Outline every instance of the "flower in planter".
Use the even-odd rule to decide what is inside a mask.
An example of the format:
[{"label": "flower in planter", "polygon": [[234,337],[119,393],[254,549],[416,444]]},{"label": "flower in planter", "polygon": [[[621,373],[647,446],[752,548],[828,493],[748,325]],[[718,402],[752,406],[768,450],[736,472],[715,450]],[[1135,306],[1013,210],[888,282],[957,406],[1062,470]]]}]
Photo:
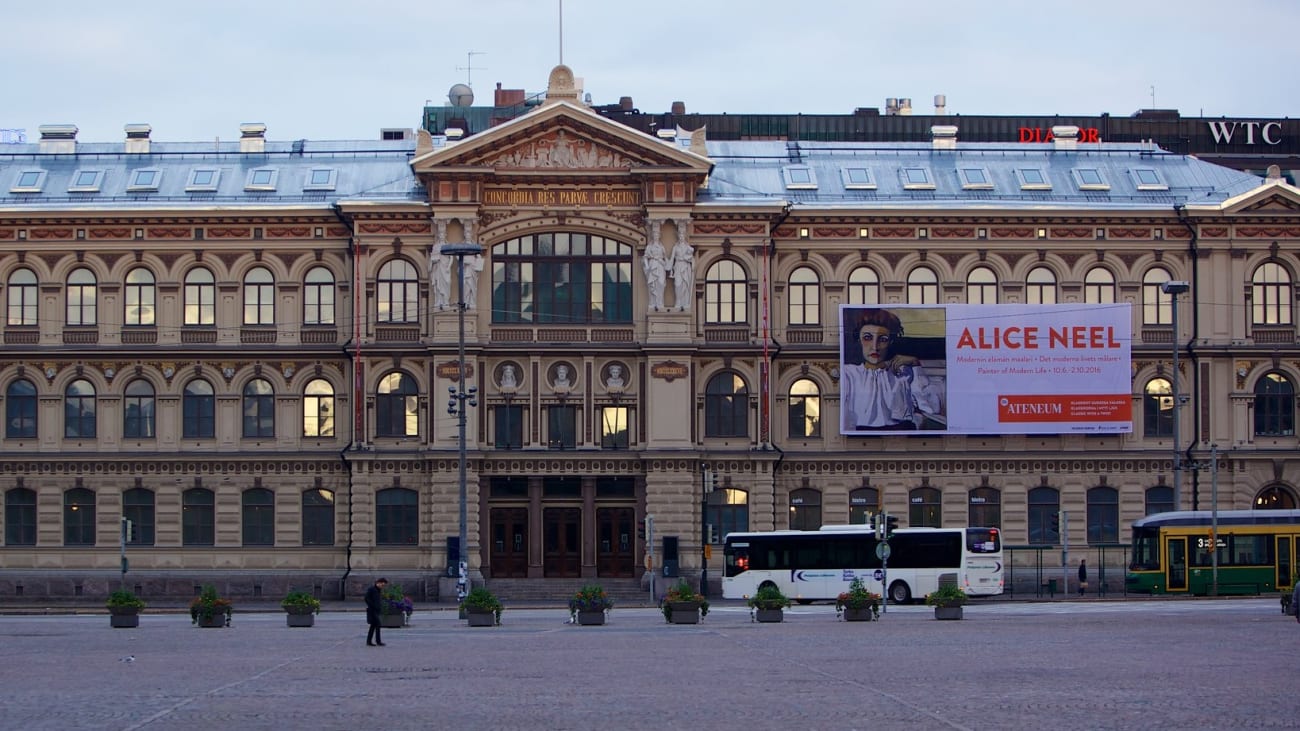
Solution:
[{"label": "flower in planter", "polygon": [[459,606],[460,610],[467,612],[490,612],[494,614],[496,624],[500,624],[500,620],[503,606],[500,600],[489,590],[481,586],[471,589]]},{"label": "flower in planter", "polygon": [[666,620],[671,621],[672,611],[672,604],[678,602],[692,602],[699,605],[701,616],[707,616],[710,604],[703,595],[698,593],[689,585],[685,579],[681,579],[678,583],[669,588],[659,603]]},{"label": "flower in planter", "polygon": [[205,585],[198,596],[190,603],[190,612],[193,624],[199,624],[201,619],[206,622],[218,616],[224,616],[224,624],[229,626],[233,607],[232,602],[219,596],[214,586],[210,585]]},{"label": "flower in planter", "polygon": [[967,603],[968,596],[964,591],[954,584],[941,584],[937,590],[926,595],[925,601],[926,605],[936,607],[960,607]]},{"label": "flower in planter", "polygon": [[764,610],[785,609],[791,605],[791,600],[783,594],[779,588],[773,584],[763,584],[752,597],[747,597],[747,605],[752,609]]},{"label": "flower in planter", "polygon": [[584,586],[569,599],[569,606],[571,617],[576,619],[577,612],[588,612],[607,611],[613,608],[614,604],[613,600],[599,584],[590,584]]},{"label": "flower in planter", "polygon": [[408,619],[413,612],[413,600],[404,591],[400,584],[388,584],[382,591],[380,604],[381,614],[404,614]]},{"label": "flower in planter", "polygon": [[868,591],[860,578],[853,578],[848,591],[840,593],[837,597],[835,605],[838,618],[846,609],[855,611],[866,610],[871,611],[873,620],[879,618],[881,595]]},{"label": "flower in planter", "polygon": [[287,593],[281,603],[282,609],[291,614],[318,614],[321,607],[321,601],[308,592],[295,590]]},{"label": "flower in planter", "polygon": [[112,612],[128,613],[131,612],[139,612],[145,608],[145,602],[132,592],[125,590],[117,590],[111,592],[106,602],[106,607]]}]

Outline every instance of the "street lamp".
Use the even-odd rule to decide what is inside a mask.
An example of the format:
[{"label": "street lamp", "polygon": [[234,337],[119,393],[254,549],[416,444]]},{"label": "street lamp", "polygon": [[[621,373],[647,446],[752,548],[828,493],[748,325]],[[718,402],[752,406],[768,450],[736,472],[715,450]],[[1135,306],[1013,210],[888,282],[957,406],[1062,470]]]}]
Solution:
[{"label": "street lamp", "polygon": [[464,257],[482,254],[482,246],[470,243],[442,245],[440,253],[445,256],[455,256],[457,260],[458,295],[457,300],[458,322],[458,371],[457,386],[448,388],[452,395],[447,412],[458,417],[459,507],[458,568],[457,591],[458,599],[463,600],[468,592],[467,486],[466,462],[467,458],[467,400],[469,406],[476,406],[477,388],[466,388],[465,343],[465,313],[467,306],[465,299],[464,268]]},{"label": "street lamp", "polygon": [[715,486],[715,475],[707,465],[701,465],[702,469],[701,486],[701,567],[700,594],[707,597],[707,573],[709,554],[709,548],[708,499]]},{"label": "street lamp", "polygon": [[1173,494],[1175,511],[1181,509],[1181,475],[1182,469],[1180,447],[1180,420],[1179,355],[1179,337],[1177,296],[1189,291],[1190,285],[1185,281],[1172,280],[1164,282],[1160,286],[1162,292],[1169,295],[1171,299],[1172,351],[1172,376],[1171,387],[1173,398],[1173,428],[1172,432],[1173,448]]}]

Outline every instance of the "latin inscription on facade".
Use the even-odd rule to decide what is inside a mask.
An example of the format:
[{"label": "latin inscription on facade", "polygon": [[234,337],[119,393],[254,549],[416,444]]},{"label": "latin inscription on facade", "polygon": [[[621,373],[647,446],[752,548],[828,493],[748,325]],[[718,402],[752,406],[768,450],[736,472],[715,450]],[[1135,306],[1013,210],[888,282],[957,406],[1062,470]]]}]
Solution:
[{"label": "latin inscription on facade", "polygon": [[490,188],[484,191],[483,201],[484,205],[501,206],[592,206],[596,207],[625,206],[641,206],[641,191],[633,190],[617,190],[565,188],[496,189]]}]

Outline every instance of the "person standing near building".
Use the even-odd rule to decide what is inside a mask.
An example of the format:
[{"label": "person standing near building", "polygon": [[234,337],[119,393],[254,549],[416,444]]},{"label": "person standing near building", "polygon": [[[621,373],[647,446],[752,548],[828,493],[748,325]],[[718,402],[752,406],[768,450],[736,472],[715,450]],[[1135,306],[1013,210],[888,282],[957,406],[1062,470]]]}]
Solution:
[{"label": "person standing near building", "polygon": [[1078,570],[1078,594],[1082,597],[1087,589],[1087,574],[1086,559],[1080,559]]},{"label": "person standing near building", "polygon": [[364,598],[366,609],[366,618],[369,627],[367,637],[367,646],[383,646],[381,627],[381,611],[382,594],[388,583],[386,578],[379,578],[365,593]]}]

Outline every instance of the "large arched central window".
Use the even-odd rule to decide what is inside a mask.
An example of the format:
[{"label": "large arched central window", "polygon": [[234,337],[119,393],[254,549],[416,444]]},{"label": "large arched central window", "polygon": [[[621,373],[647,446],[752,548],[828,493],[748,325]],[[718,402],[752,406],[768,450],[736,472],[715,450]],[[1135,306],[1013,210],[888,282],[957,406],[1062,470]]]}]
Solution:
[{"label": "large arched central window", "polygon": [[492,322],[499,323],[576,324],[625,323],[632,321],[632,246],[603,236],[565,232],[526,235],[492,246]]}]

